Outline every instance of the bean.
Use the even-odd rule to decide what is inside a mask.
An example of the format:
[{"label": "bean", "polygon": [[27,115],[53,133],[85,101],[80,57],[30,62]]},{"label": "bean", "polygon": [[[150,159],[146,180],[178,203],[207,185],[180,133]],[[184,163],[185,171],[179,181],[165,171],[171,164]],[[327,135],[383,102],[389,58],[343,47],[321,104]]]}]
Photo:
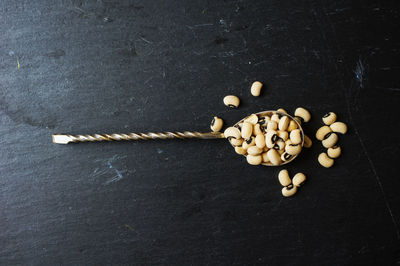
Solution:
[{"label": "bean", "polygon": [[282,195],[285,197],[289,197],[294,195],[297,191],[297,187],[292,185],[290,185],[288,186],[283,188],[282,191]]},{"label": "bean", "polygon": [[278,150],[283,150],[285,147],[285,142],[283,140],[279,140],[277,141],[276,141],[273,147],[273,149]]},{"label": "bean", "polygon": [[212,121],[210,127],[213,132],[218,132],[222,129],[223,125],[223,121],[222,119],[215,116]]},{"label": "bean", "polygon": [[230,143],[234,146],[241,146],[244,140],[242,138],[238,139],[236,139],[232,137],[230,138],[229,139]]},{"label": "bean", "polygon": [[257,135],[256,135],[255,139],[255,143],[257,147],[262,148],[264,148],[266,143],[265,142],[265,136],[263,134],[259,134]]},{"label": "bean", "polygon": [[271,120],[269,116],[263,116],[259,118],[258,123],[263,126],[266,126],[268,121],[269,121]]},{"label": "bean", "polygon": [[336,120],[337,119],[337,115],[336,114],[332,112],[329,112],[323,116],[322,120],[324,124],[329,126],[329,125],[333,124]]},{"label": "bean", "polygon": [[285,151],[283,148],[282,150],[278,150],[278,153],[280,157]]},{"label": "bean", "polygon": [[256,97],[258,97],[260,94],[263,84],[261,82],[257,81],[256,81],[252,84],[251,89],[251,94]]},{"label": "bean", "polygon": [[262,156],[260,155],[247,155],[246,158],[248,163],[252,165],[258,165],[262,163]]},{"label": "bean", "polygon": [[286,152],[285,151],[282,155],[281,153],[281,160],[285,162],[291,160],[293,156],[293,155],[290,154]]},{"label": "bean", "polygon": [[275,143],[277,138],[278,138],[277,133],[275,130],[268,130],[266,135],[265,136],[265,142],[267,147],[269,148],[273,148],[274,144]]},{"label": "bean", "polygon": [[250,147],[255,145],[255,139],[252,135],[249,139],[243,141],[242,147],[247,150]]},{"label": "bean", "polygon": [[253,135],[258,136],[256,135],[263,134],[264,129],[263,126],[262,126],[259,124],[255,124],[253,127]]},{"label": "bean", "polygon": [[334,123],[330,125],[330,129],[331,128],[333,132],[341,133],[342,134],[346,134],[347,130],[347,125],[345,123],[341,122],[334,122]]},{"label": "bean", "polygon": [[290,132],[298,128],[298,127],[297,123],[293,120],[290,120],[289,125],[287,129],[288,132]]},{"label": "bean", "polygon": [[273,165],[279,165],[281,162],[280,156],[278,152],[274,149],[270,149],[267,153],[268,158]]},{"label": "bean", "polygon": [[279,137],[280,138],[285,141],[288,139],[288,132],[286,131],[278,131],[277,133]]},{"label": "bean", "polygon": [[241,137],[241,133],[239,129],[235,127],[228,127],[224,132],[225,139],[226,138],[231,138],[240,139]]},{"label": "bean", "polygon": [[258,116],[255,114],[253,114],[251,115],[244,120],[244,122],[249,122],[249,123],[254,125],[257,124],[258,120]]},{"label": "bean", "polygon": [[301,152],[302,148],[300,144],[290,144],[285,146],[285,150],[288,154],[295,155],[299,154]]},{"label": "bean", "polygon": [[309,148],[312,146],[312,140],[306,135],[304,135],[304,147]]},{"label": "bean", "polygon": [[234,148],[236,153],[239,154],[244,155],[248,152],[242,147],[238,146]]},{"label": "bean", "polygon": [[290,140],[291,140],[293,144],[300,144],[302,142],[301,133],[300,129],[296,129],[290,132]]},{"label": "bean", "polygon": [[339,146],[332,146],[334,147],[328,148],[327,153],[330,158],[338,158],[341,154],[341,147]]},{"label": "bean", "polygon": [[321,141],[322,141],[327,134],[333,131],[331,129],[329,126],[323,126],[317,130],[316,134],[316,138]]},{"label": "bean", "polygon": [[240,99],[236,96],[232,95],[227,95],[229,96],[225,96],[223,100],[224,104],[229,107],[233,108],[237,108],[238,107],[240,103]]},{"label": "bean", "polygon": [[280,108],[276,111],[282,113],[287,114],[287,111],[285,109],[281,108]]},{"label": "bean", "polygon": [[326,168],[330,168],[334,163],[334,160],[328,157],[329,156],[325,153],[320,153],[318,157],[318,161],[322,166]]},{"label": "bean", "polygon": [[302,118],[304,122],[309,122],[311,118],[311,115],[308,110],[307,110],[304,108],[300,107],[295,110],[295,116],[301,117]]},{"label": "bean", "polygon": [[251,123],[247,122],[244,122],[241,130],[241,134],[242,138],[247,139],[249,139],[251,137],[252,133],[252,127],[253,127]]},{"label": "bean", "polygon": [[280,171],[278,175],[278,179],[281,185],[285,187],[290,185],[292,182],[289,175],[288,171],[285,169],[284,169]]},{"label": "bean", "polygon": [[278,124],[280,120],[280,119],[279,115],[275,113],[275,115],[274,113],[271,117],[271,121],[273,121],[277,123]]},{"label": "bean", "polygon": [[250,155],[257,155],[261,154],[263,150],[261,150],[263,149],[256,146],[252,146],[247,149],[247,153]]},{"label": "bean", "polygon": [[299,187],[306,181],[306,176],[302,173],[297,173],[293,178],[292,182],[294,186]]},{"label": "bean", "polygon": [[267,163],[270,162],[268,157],[267,152],[263,152],[265,153],[262,153],[262,157],[263,163]]},{"label": "bean", "polygon": [[272,121],[268,121],[267,124],[267,130],[277,130],[277,124],[276,122],[271,120]]},{"label": "bean", "polygon": [[290,121],[288,120],[290,120],[289,117],[285,116],[283,116],[280,120],[278,126],[279,130],[284,131],[287,129]]},{"label": "bean", "polygon": [[322,142],[322,144],[325,148],[329,148],[333,146],[337,143],[338,139],[338,135],[335,133],[331,132],[327,134]]}]

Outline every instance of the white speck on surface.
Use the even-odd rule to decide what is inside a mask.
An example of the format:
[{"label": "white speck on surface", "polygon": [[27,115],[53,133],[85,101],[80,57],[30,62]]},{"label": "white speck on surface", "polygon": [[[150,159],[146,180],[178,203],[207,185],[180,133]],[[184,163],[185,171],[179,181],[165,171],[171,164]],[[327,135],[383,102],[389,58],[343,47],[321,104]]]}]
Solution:
[{"label": "white speck on surface", "polygon": [[162,154],[163,152],[164,151],[159,148],[157,148],[157,152],[158,154]]},{"label": "white speck on surface", "polygon": [[8,56],[14,56],[15,55],[14,51],[10,50],[8,54],[10,55]]}]

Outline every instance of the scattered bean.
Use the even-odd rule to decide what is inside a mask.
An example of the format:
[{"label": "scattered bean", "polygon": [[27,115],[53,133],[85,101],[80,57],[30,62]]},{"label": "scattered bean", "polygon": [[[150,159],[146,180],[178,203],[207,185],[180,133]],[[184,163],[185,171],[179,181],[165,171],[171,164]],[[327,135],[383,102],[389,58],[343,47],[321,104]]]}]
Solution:
[{"label": "scattered bean", "polygon": [[262,134],[258,134],[257,136],[256,134],[255,141],[256,146],[260,148],[264,148],[266,144],[265,141],[265,136]]},{"label": "scattered bean", "polygon": [[295,155],[299,154],[301,152],[302,148],[300,144],[290,144],[285,146],[285,150],[288,154]]},{"label": "scattered bean", "polygon": [[294,195],[297,191],[297,187],[292,185],[290,185],[288,186],[283,188],[282,191],[282,195],[286,197],[289,197]]},{"label": "scattered bean", "polygon": [[229,107],[233,108],[237,108],[238,107],[240,103],[240,99],[236,96],[232,95],[227,95],[229,96],[225,96],[223,100],[224,104]]},{"label": "scattered bean", "polygon": [[339,146],[332,146],[334,147],[328,148],[327,153],[330,158],[338,158],[341,154],[341,147]]},{"label": "scattered bean", "polygon": [[294,176],[292,181],[294,186],[299,187],[306,181],[306,176],[302,173],[298,173]]},{"label": "scattered bean", "polygon": [[247,153],[250,155],[257,155],[261,154],[263,150],[261,150],[263,149],[256,146],[252,146],[247,149]]},{"label": "scattered bean", "polygon": [[312,146],[312,140],[306,135],[304,135],[304,147],[309,148]]},{"label": "scattered bean", "polygon": [[324,124],[329,126],[329,125],[333,124],[336,120],[337,119],[337,115],[336,114],[332,112],[329,112],[323,116],[322,120]]},{"label": "scattered bean", "polygon": [[325,136],[323,142],[322,140],[322,144],[325,148],[329,148],[333,146],[337,143],[338,139],[338,135],[335,133],[331,132],[326,135]]},{"label": "scattered bean", "polygon": [[247,155],[246,158],[248,163],[252,165],[258,165],[262,163],[262,156],[260,155]]},{"label": "scattered bean", "polygon": [[267,153],[268,158],[273,165],[279,165],[281,162],[280,156],[278,152],[274,149],[270,149]]},{"label": "scattered bean", "polygon": [[337,133],[346,134],[347,130],[347,125],[345,123],[341,122],[334,122],[334,123],[330,125],[330,127],[332,131]]},{"label": "scattered bean", "polygon": [[225,139],[226,138],[231,138],[231,137],[236,139],[240,139],[241,137],[241,133],[239,129],[235,127],[228,127],[224,132]]},{"label": "scattered bean", "polygon": [[248,122],[244,122],[241,130],[241,134],[242,138],[247,139],[249,139],[250,138],[252,134],[252,130],[253,126],[252,124]]},{"label": "scattered bean", "polygon": [[260,94],[263,84],[261,82],[257,81],[256,81],[252,84],[251,89],[251,94],[256,97],[258,97]]},{"label": "scattered bean", "polygon": [[290,120],[288,116],[283,116],[280,120],[278,125],[279,129],[279,130],[283,131],[287,130],[287,129],[289,125]]},{"label": "scattered bean", "polygon": [[304,108],[300,107],[295,110],[295,116],[301,117],[302,118],[304,122],[309,122],[311,118],[311,115],[308,110],[307,110]]},{"label": "scattered bean", "polygon": [[289,175],[288,171],[285,169],[284,169],[280,171],[278,175],[278,179],[281,185],[285,187],[290,185],[292,182]]},{"label": "scattered bean", "polygon": [[330,127],[325,125],[326,126],[323,126],[317,130],[316,134],[316,138],[321,141],[323,140],[328,133],[332,132],[331,128]]},{"label": "scattered bean", "polygon": [[293,144],[300,144],[302,142],[301,133],[300,129],[295,129],[290,132],[290,140],[291,140]]},{"label": "scattered bean", "polygon": [[222,119],[215,116],[212,121],[210,127],[213,132],[218,132],[222,129],[223,125],[223,121]]},{"label": "scattered bean", "polygon": [[242,147],[238,146],[236,147],[235,148],[235,152],[238,154],[244,155],[248,152]]},{"label": "scattered bean", "polygon": [[325,153],[320,153],[322,154],[319,154],[318,158],[318,162],[324,167],[329,168],[334,164],[334,160],[328,157],[329,156]]}]

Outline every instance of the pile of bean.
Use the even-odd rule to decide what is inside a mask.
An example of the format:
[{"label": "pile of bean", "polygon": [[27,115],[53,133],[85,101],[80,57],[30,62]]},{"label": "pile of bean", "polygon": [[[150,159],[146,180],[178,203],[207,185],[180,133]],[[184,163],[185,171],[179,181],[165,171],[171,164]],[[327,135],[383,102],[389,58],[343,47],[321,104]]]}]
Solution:
[{"label": "pile of bean", "polygon": [[337,115],[333,112],[329,112],[323,116],[322,120],[325,125],[318,129],[316,133],[316,138],[321,141],[323,146],[327,148],[327,152],[324,152],[318,155],[318,162],[324,167],[328,168],[332,167],[334,163],[334,159],[338,158],[341,154],[341,147],[337,145],[339,138],[337,133],[346,134],[347,130],[347,125],[342,122],[337,122]]},{"label": "pile of bean", "polygon": [[298,173],[291,179],[287,170],[285,169],[284,169],[280,171],[278,175],[278,179],[281,185],[283,186],[282,193],[283,196],[288,197],[292,196],[296,193],[298,189],[306,180],[306,176],[302,173]]},{"label": "pile of bean", "polygon": [[296,109],[295,113],[296,117],[296,121],[290,118],[284,109],[274,112],[270,115],[264,115],[260,116],[253,114],[244,119],[242,122],[233,127],[229,127],[224,131],[224,135],[234,147],[236,153],[246,156],[247,162],[252,165],[257,165],[261,164],[270,165],[279,165],[287,162],[293,159],[301,152],[304,139],[304,147],[310,147],[312,143],[308,137],[304,136],[299,126],[302,121],[308,122],[311,117],[309,113],[306,109],[300,107]]}]

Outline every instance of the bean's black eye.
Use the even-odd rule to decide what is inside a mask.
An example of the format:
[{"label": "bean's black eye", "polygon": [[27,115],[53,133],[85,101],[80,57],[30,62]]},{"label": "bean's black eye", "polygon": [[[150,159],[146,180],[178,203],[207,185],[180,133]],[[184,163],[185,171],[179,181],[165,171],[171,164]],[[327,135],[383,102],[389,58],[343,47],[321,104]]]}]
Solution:
[{"label": "bean's black eye", "polygon": [[232,104],[228,104],[228,107],[235,108],[236,108],[236,106]]},{"label": "bean's black eye", "polygon": [[251,143],[253,139],[253,137],[252,137],[247,140],[246,141],[247,144],[251,144]]},{"label": "bean's black eye", "polygon": [[273,148],[273,149],[278,150],[280,149],[278,148],[280,148],[278,144],[275,144]]},{"label": "bean's black eye", "polygon": [[211,123],[211,126],[213,126],[215,122],[215,118],[214,117]]},{"label": "bean's black eye", "polygon": [[329,138],[332,133],[333,132],[330,132],[326,134],[324,138],[324,140],[328,138]]},{"label": "bean's black eye", "polygon": [[327,117],[330,116],[331,113],[330,112],[326,114],[322,117],[325,118]]},{"label": "bean's black eye", "polygon": [[271,139],[273,141],[271,142],[276,142],[279,137],[278,138],[277,134],[274,134]]},{"label": "bean's black eye", "polygon": [[287,153],[285,153],[284,158],[286,160],[288,160],[293,156]]}]

